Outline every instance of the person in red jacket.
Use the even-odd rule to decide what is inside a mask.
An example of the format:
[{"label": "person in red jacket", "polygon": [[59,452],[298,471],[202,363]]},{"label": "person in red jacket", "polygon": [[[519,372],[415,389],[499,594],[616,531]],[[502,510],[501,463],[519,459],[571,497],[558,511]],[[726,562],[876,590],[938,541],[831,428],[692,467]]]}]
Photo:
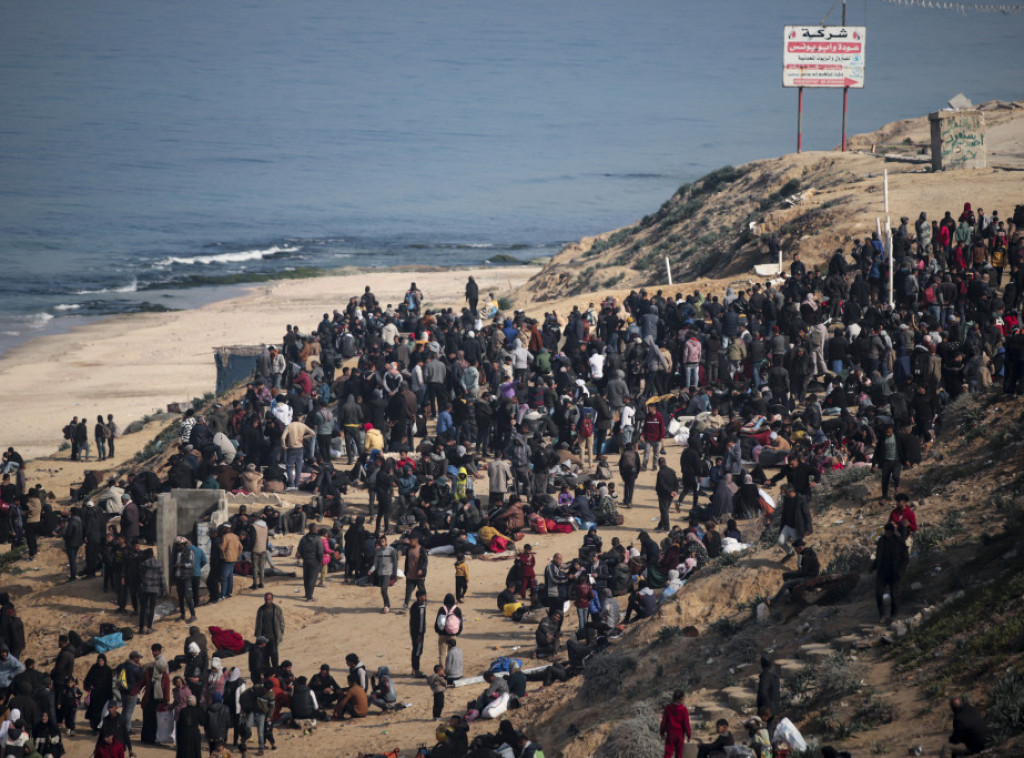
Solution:
[{"label": "person in red jacket", "polygon": [[688,708],[683,704],[684,694],[683,690],[676,689],[674,693],[672,702],[665,707],[659,729],[659,733],[665,741],[665,747],[664,758],[682,758],[685,741],[692,739]]},{"label": "person in red jacket", "polygon": [[642,436],[644,443],[644,454],[641,470],[646,471],[651,460],[651,454],[653,449],[653,460],[656,462],[661,452],[662,446],[662,441],[665,437],[667,432],[664,418],[655,405],[651,404],[647,407],[642,429]]},{"label": "person in red jacket", "polygon": [[896,495],[896,508],[891,512],[889,520],[895,525],[902,539],[906,541],[909,536],[917,531],[916,515],[910,506],[909,497],[906,493],[900,493]]}]

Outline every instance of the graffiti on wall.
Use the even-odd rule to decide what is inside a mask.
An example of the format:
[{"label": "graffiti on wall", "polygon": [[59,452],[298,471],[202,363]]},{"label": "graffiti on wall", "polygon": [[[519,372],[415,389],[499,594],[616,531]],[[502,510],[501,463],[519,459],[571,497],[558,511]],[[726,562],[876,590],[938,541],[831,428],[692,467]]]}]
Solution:
[{"label": "graffiti on wall", "polygon": [[942,166],[947,169],[976,168],[979,160],[983,166],[986,162],[985,145],[985,136],[983,118],[979,113],[959,113],[941,120],[941,154]]}]

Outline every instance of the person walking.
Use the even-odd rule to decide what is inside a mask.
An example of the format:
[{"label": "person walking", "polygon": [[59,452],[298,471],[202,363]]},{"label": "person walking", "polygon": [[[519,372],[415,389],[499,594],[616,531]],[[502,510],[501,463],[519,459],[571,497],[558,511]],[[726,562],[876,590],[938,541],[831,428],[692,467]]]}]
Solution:
[{"label": "person walking", "polygon": [[285,453],[285,468],[288,485],[288,489],[293,491],[298,489],[303,471],[304,466],[305,446],[306,440],[315,438],[316,432],[304,423],[296,419],[287,425],[281,436],[281,440]]},{"label": "person walking", "polygon": [[422,654],[427,620],[427,594],[425,590],[419,590],[416,595],[416,602],[410,607],[409,616],[409,631],[412,644],[411,662],[413,677],[423,677],[420,665],[420,659]]},{"label": "person walking", "polygon": [[323,542],[317,532],[318,528],[316,524],[309,524],[307,532],[301,539],[297,548],[297,558],[302,563],[303,581],[306,601],[313,601],[315,587],[324,555]]},{"label": "person walking", "polygon": [[388,613],[390,609],[390,602],[388,592],[397,571],[398,554],[395,548],[388,545],[386,537],[382,535],[377,540],[373,562],[366,575],[373,577],[379,588],[384,604],[381,613]]},{"label": "person walking", "polygon": [[74,506],[71,510],[71,516],[65,527],[63,538],[69,566],[69,582],[75,582],[78,578],[77,558],[79,550],[84,543],[84,528],[81,516],[81,508]]},{"label": "person walking", "polygon": [[635,483],[640,471],[640,459],[635,442],[630,442],[624,449],[619,460],[619,472],[623,482],[623,507],[632,509]]},{"label": "person walking", "polygon": [[414,589],[425,592],[425,582],[428,565],[428,550],[421,545],[416,537],[408,537],[408,549],[406,553],[405,564],[406,585],[405,590],[404,607],[408,608]]},{"label": "person walking", "polygon": [[279,646],[283,640],[285,632],[285,622],[283,610],[280,606],[274,603],[274,594],[267,592],[264,596],[264,602],[257,611],[255,622],[254,636],[266,638],[265,654],[266,658],[275,669],[279,664],[278,656]]},{"label": "person walking", "polygon": [[220,569],[220,598],[224,599],[232,597],[233,589],[234,568],[237,561],[241,558],[243,547],[238,537],[224,524],[219,527],[221,560]]},{"label": "person walking", "polygon": [[688,708],[683,704],[684,692],[678,688],[673,694],[672,702],[665,706],[658,732],[665,742],[664,758],[682,758],[685,741],[692,739]]},{"label": "person walking", "polygon": [[448,640],[453,640],[460,635],[463,629],[463,613],[456,603],[454,596],[450,593],[444,596],[443,604],[439,609],[435,621],[435,630],[438,635],[437,645],[438,645],[439,664],[444,666],[449,650]]},{"label": "person walking", "polygon": [[251,589],[264,588],[264,582],[269,528],[261,513],[255,519],[252,524],[253,542],[251,548],[251,554],[253,571]]},{"label": "person walking", "polygon": [[897,532],[895,524],[891,520],[885,524],[883,535],[878,539],[873,568],[876,572],[876,586],[875,591],[877,608],[880,622],[885,621],[884,595],[887,588],[890,599],[890,619],[895,619],[898,612],[899,584],[909,559],[906,543]]},{"label": "person walking", "polygon": [[179,620],[186,620],[185,611],[187,606],[190,614],[189,622],[195,621],[195,603],[192,593],[192,580],[194,573],[195,556],[191,549],[187,538],[180,536],[175,539],[173,572],[179,603]]},{"label": "person walking", "polygon": [[675,471],[668,466],[666,459],[662,457],[658,459],[658,469],[655,488],[659,506],[659,520],[656,530],[668,531],[670,527],[669,520],[669,512],[671,504],[678,494],[679,482]]},{"label": "person walking", "polygon": [[644,442],[644,452],[641,470],[646,471],[652,459],[657,460],[662,448],[662,441],[667,434],[667,430],[664,418],[655,405],[651,404],[647,406],[641,434]]},{"label": "person walking", "polygon": [[139,611],[140,615],[139,628],[139,635],[152,633],[157,599],[166,592],[163,566],[150,547],[142,552],[139,568]]}]

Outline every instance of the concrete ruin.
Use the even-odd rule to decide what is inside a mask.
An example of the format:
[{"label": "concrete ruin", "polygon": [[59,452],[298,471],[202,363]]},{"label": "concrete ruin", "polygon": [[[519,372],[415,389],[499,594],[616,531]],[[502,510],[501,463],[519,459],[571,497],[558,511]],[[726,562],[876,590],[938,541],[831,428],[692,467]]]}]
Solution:
[{"label": "concrete ruin", "polygon": [[[228,520],[227,498],[224,490],[214,489],[174,489],[167,493],[160,494],[157,499],[156,554],[164,566],[165,581],[169,589],[173,582],[173,570],[172,549],[175,537],[184,536],[202,549],[209,560],[210,550],[209,532]],[[204,570],[203,577],[208,574],[208,565]],[[203,521],[208,516],[210,521]]]},{"label": "concrete ruin", "polygon": [[931,155],[933,171],[979,169],[987,167],[987,151],[985,141],[985,116],[980,110],[945,110],[929,114],[931,130]]}]

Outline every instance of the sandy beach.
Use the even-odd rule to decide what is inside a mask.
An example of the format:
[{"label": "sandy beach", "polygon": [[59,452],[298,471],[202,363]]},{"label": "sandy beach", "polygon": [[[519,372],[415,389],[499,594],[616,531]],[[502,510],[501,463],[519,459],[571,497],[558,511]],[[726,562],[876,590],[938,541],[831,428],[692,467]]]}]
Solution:
[{"label": "sandy beach", "polygon": [[493,291],[497,297],[506,296],[538,271],[533,265],[468,270],[397,271],[377,270],[348,275],[284,281],[252,288],[247,294],[194,309],[166,313],[117,316],[78,327],[65,334],[41,337],[17,348],[0,359],[0,382],[10,390],[0,405],[0,426],[6,430],[4,446],[14,446],[24,457],[35,459],[52,455],[61,443],[61,429],[75,415],[93,420],[97,414],[113,414],[122,428],[147,414],[164,410],[167,403],[186,401],[214,390],[216,374],[213,349],[222,345],[253,344],[279,340],[287,324],[299,324],[303,330],[313,330],[324,312],[343,308],[351,296],[361,294],[368,285],[383,303],[397,303],[413,280],[424,293],[428,307],[463,307],[466,277],[475,275],[482,294]]}]

